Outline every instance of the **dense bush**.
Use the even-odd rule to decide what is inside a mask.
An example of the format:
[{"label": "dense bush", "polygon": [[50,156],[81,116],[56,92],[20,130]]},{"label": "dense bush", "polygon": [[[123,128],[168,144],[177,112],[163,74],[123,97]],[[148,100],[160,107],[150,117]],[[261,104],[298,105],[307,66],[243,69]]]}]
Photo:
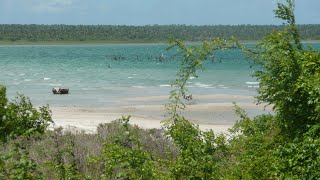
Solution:
[{"label": "dense bush", "polygon": [[20,137],[3,144],[0,148],[0,179],[31,179],[35,178],[54,179],[97,179],[124,178],[139,179],[140,176],[146,179],[154,179],[156,175],[160,177],[166,177],[166,173],[168,169],[167,162],[169,162],[177,156],[177,147],[172,144],[170,140],[165,137],[163,130],[157,129],[144,130],[136,126],[131,126],[128,122],[129,119],[124,118],[105,124],[100,124],[96,134],[90,134],[80,131],[76,131],[72,132],[58,128],[52,131],[47,131],[40,136],[36,136]]},{"label": "dense bush", "polygon": [[21,136],[27,136],[32,135],[36,133],[44,133],[44,132],[48,126],[52,121],[51,117],[51,113],[48,106],[40,107],[39,110],[33,107],[30,100],[22,95],[20,95],[16,98],[14,102],[8,102],[6,95],[6,89],[4,86],[0,86],[0,132],[1,136],[0,137],[0,141],[4,142],[10,139],[15,138]]},{"label": "dense bush", "polygon": [[316,51],[311,48],[304,48],[300,41],[300,36],[295,25],[294,10],[294,2],[291,0],[287,0],[288,5],[278,4],[278,9],[275,10],[276,16],[288,22],[288,26],[285,30],[273,33],[254,49],[249,49],[243,48],[262,69],[254,73],[260,82],[257,98],[259,102],[265,102],[273,105],[275,113],[274,117],[270,115],[257,116],[252,120],[245,116],[243,112],[240,113],[241,120],[234,126],[233,131],[237,133],[230,141],[230,150],[234,152],[231,157],[230,170],[226,172],[236,178],[245,178],[254,179],[261,178],[265,179],[272,178],[307,179],[319,179],[319,165],[320,161],[319,146],[320,130],[319,132],[320,118],[319,103],[320,91],[320,78],[319,74],[320,70],[320,52]]},{"label": "dense bush", "polygon": [[[0,179],[27,179],[40,176],[37,168],[37,164],[33,160],[29,159],[29,153],[25,145],[20,141],[33,137],[38,137],[43,134],[48,126],[52,121],[51,117],[51,113],[48,106],[40,107],[39,110],[33,107],[29,99],[21,95],[13,102],[9,102],[6,97],[6,88],[0,85],[0,144],[1,148],[0,155]],[[8,145],[5,143],[9,141]]]}]

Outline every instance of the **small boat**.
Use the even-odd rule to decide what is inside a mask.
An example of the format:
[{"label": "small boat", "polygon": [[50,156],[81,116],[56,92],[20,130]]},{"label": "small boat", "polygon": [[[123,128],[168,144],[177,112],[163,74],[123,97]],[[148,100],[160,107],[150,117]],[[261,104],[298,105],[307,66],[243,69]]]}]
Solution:
[{"label": "small boat", "polygon": [[67,88],[53,88],[52,90],[53,94],[68,94],[69,93],[69,89]]}]

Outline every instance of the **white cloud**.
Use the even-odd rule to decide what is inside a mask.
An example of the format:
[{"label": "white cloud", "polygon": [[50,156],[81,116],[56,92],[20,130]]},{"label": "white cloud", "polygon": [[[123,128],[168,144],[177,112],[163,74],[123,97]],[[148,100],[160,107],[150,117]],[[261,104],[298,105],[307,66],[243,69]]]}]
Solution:
[{"label": "white cloud", "polygon": [[72,8],[76,0],[44,0],[46,1],[40,0],[35,0],[33,3],[32,10],[36,12],[42,12],[53,13],[57,13],[65,11],[68,9]]}]

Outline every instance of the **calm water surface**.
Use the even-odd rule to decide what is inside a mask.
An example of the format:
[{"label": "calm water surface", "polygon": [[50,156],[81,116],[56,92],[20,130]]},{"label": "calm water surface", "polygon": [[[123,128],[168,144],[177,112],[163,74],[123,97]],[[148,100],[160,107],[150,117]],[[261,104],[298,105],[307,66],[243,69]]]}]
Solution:
[{"label": "calm water surface", "polygon": [[[118,100],[123,98],[164,95],[168,95],[170,88],[170,84],[174,79],[179,66],[178,60],[175,56],[176,50],[166,51],[167,45],[161,44],[145,44],[141,45],[56,45],[0,46],[0,84],[6,84],[8,91],[8,95],[11,99],[18,93],[28,95],[36,105],[41,105],[48,104],[56,106],[97,106],[120,105],[126,104],[128,102]],[[209,60],[204,64],[205,70],[199,73],[199,78],[192,78],[188,81],[188,85],[193,93],[210,94],[231,94],[254,95],[258,83],[251,75],[254,69],[250,69],[251,62],[243,56],[239,50],[227,50],[229,51],[218,52],[215,61]],[[61,96],[52,94],[51,89],[54,87],[65,87],[70,88],[70,94]],[[320,44],[312,44],[315,48],[320,49]]]}]

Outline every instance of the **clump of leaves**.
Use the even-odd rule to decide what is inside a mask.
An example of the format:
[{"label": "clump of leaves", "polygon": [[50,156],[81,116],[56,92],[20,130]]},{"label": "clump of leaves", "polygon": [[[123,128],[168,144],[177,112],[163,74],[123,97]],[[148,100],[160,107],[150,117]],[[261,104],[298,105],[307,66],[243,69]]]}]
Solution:
[{"label": "clump of leaves", "polygon": [[7,144],[7,148],[6,150],[2,150],[2,152],[5,151],[5,153],[1,154],[0,157],[0,179],[16,179],[20,180],[31,179],[39,179],[43,178],[43,174],[39,171],[37,164],[31,159],[29,157],[29,153],[27,149],[23,147],[21,147],[21,144],[17,142],[10,142],[10,144]]},{"label": "clump of leaves", "polygon": [[288,6],[278,3],[278,8],[275,12],[276,16],[288,22],[288,27],[282,31],[276,31],[262,41],[254,51],[243,48],[254,61],[261,66],[261,70],[255,72],[255,75],[260,82],[260,87],[258,90],[258,97],[259,102],[266,102],[273,105],[277,118],[278,122],[282,127],[283,133],[292,139],[305,133],[310,125],[314,125],[320,123],[320,86],[319,82],[320,74],[320,53],[311,48],[307,49],[303,48],[298,31],[295,25],[294,8],[294,0],[287,0]]},{"label": "clump of leaves", "polygon": [[123,117],[117,121],[119,121],[118,130],[114,130],[114,134],[110,133],[108,139],[104,145],[102,155],[91,159],[91,163],[96,163],[101,164],[104,169],[104,172],[101,177],[103,179],[148,179],[163,178],[164,176],[160,170],[160,164],[158,161],[157,157],[146,151],[138,138],[138,129],[132,127],[129,123],[130,116],[128,117]]},{"label": "clump of leaves", "polygon": [[287,0],[287,5],[279,3],[277,11],[275,9],[276,16],[288,22],[288,27],[281,31],[276,31],[266,38],[255,49],[249,49],[242,46],[243,50],[262,68],[253,74],[259,79],[260,85],[257,98],[259,103],[264,102],[274,105],[275,116],[268,115],[258,116],[252,120],[238,109],[238,113],[242,119],[233,127],[234,136],[230,141],[230,153],[233,155],[228,158],[230,161],[230,171],[226,172],[228,178],[237,178],[254,179],[259,178],[266,179],[270,178],[309,179],[318,179],[320,175],[318,174],[320,154],[318,153],[319,145],[320,103],[319,99],[320,95],[320,52],[316,51],[311,48],[304,48],[300,40],[300,36],[295,26],[294,9],[294,0]]},{"label": "clump of leaves", "polygon": [[40,107],[39,110],[34,107],[31,102],[30,99],[20,94],[13,102],[9,102],[6,96],[6,89],[4,86],[0,86],[0,141],[5,142],[11,139],[15,139],[16,137],[23,136],[28,137],[32,135],[39,134],[43,134],[51,122],[52,124],[51,112],[48,106]]},{"label": "clump of leaves", "polygon": [[[13,102],[9,102],[6,96],[6,89],[4,86],[0,86],[0,144],[5,145],[3,149],[4,153],[0,155],[0,177],[7,179],[33,179],[41,176],[37,171],[37,165],[33,160],[29,158],[29,153],[27,148],[25,144],[18,139],[27,139],[33,137],[37,135],[42,135],[46,130],[46,129],[52,121],[51,117],[51,113],[48,106],[40,107],[39,110],[34,107],[29,99],[22,95],[19,95]],[[10,149],[6,151],[5,148],[10,146],[12,144]]]}]

